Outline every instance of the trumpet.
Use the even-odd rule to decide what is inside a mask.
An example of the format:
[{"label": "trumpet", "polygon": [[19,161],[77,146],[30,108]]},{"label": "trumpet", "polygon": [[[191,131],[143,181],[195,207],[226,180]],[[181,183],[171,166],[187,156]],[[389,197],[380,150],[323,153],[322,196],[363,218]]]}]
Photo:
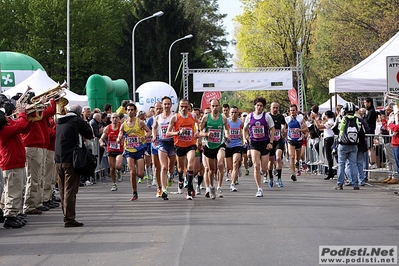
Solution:
[{"label": "trumpet", "polygon": [[16,105],[26,104],[28,100],[28,92],[33,89],[29,86],[27,86],[27,89],[20,97],[16,102]]},{"label": "trumpet", "polygon": [[[43,117],[43,111],[50,103],[50,99],[54,99],[56,106],[56,114],[61,114],[64,108],[70,102],[64,97],[66,94],[64,89],[68,87],[67,83],[65,81],[62,85],[59,84],[53,88],[50,89],[42,93],[31,98],[31,104],[28,104],[25,108],[26,115],[35,113],[35,117],[31,115],[27,117],[29,121],[40,121]],[[26,104],[28,98],[26,95],[28,91],[32,89],[28,85],[28,90],[18,99],[17,104]],[[43,104],[42,100],[43,96],[45,101]],[[17,115],[17,113],[13,113],[11,116]]]},{"label": "trumpet", "polygon": [[45,102],[47,102],[53,99],[56,101],[65,96],[66,96],[64,89],[69,87],[65,81],[60,86],[59,82],[58,85],[51,89],[47,90],[47,91],[33,97],[31,99],[32,104],[40,103],[42,97],[45,97]]}]

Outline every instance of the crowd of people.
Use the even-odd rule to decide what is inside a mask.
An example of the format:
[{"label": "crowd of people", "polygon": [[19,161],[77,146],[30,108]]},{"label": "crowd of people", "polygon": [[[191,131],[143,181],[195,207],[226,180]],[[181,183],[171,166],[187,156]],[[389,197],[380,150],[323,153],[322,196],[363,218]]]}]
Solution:
[{"label": "crowd of people", "polygon": [[[283,155],[289,159],[290,179],[295,182],[302,172],[312,165],[304,155],[304,148],[308,140],[318,162],[318,156],[326,158],[326,181],[338,176],[335,190],[342,190],[344,185],[351,185],[355,191],[367,181],[367,168],[375,168],[378,163],[374,145],[366,135],[380,132],[390,138],[383,147],[386,153],[390,153],[399,168],[399,124],[390,104],[381,112],[374,110],[372,99],[368,98],[364,101],[364,108],[357,108],[352,102],[337,107],[335,113],[330,110],[320,114],[317,106],[313,106],[309,112],[301,113],[295,104],[290,105],[288,113],[281,113],[279,103],[273,102],[268,106],[264,97],[256,97],[253,101],[254,111],[246,112],[226,103],[221,106],[219,99],[213,99],[205,110],[194,108],[187,99],[180,99],[176,113],[172,109],[172,99],[166,95],[146,112],[138,110],[134,103],[124,100],[114,113],[110,104],[106,104],[102,111],[98,108],[91,110],[89,106],[70,105],[68,109],[56,114],[56,102],[52,99],[40,99],[43,104],[40,110],[27,110],[25,104],[20,103],[18,94],[13,101],[4,97],[0,98],[0,165],[4,179],[0,217],[4,222],[4,228],[20,228],[26,224],[28,215],[40,214],[61,204],[65,227],[79,227],[84,225],[76,220],[76,197],[80,185],[90,177],[80,175],[73,166],[73,150],[78,145],[85,145],[89,150],[93,149],[92,139],[97,138],[100,145],[98,158],[107,157],[113,192],[118,190],[118,182],[122,181],[121,169],[128,169],[132,191],[131,201],[139,200],[138,185],[146,177],[151,179],[149,184],[157,187],[155,196],[168,201],[171,184],[177,179],[177,194],[183,194],[185,199],[190,200],[204,192],[206,198],[214,199],[224,197],[222,186],[224,180],[230,183],[230,192],[236,192],[242,172],[249,176],[249,167],[253,165],[257,197],[263,197],[263,185],[283,187],[282,177]],[[399,184],[395,169],[384,182],[390,184]],[[323,142],[323,156],[321,156],[319,146],[321,138]],[[334,159],[338,164],[338,172],[334,170]],[[53,192],[59,191],[59,199]],[[29,94],[28,101],[35,95]]]}]

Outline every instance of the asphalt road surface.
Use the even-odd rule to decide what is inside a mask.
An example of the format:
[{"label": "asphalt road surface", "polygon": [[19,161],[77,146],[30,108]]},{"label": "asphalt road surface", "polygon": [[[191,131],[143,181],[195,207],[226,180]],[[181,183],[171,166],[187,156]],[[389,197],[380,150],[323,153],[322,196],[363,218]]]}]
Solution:
[{"label": "asphalt road surface", "polygon": [[[224,182],[223,186],[224,198],[208,199],[204,197],[204,190],[191,201],[185,199],[183,195],[171,194],[169,202],[155,197],[156,187],[148,188],[145,182],[139,185],[139,201],[131,202],[131,188],[126,174],[123,182],[118,184],[118,191],[110,192],[111,182],[108,177],[94,185],[80,188],[77,203],[77,220],[84,223],[84,228],[64,228],[61,209],[57,208],[36,216],[29,216],[27,225],[21,229],[0,229],[0,265],[183,265],[318,265],[319,245],[385,245],[399,245],[399,197],[385,186],[380,185],[361,187],[360,191],[354,191],[350,186],[341,191],[332,190],[335,181],[324,181],[322,176],[302,174],[296,183],[290,180],[287,169],[283,171],[284,188],[264,186],[264,198],[255,198],[256,188],[251,168],[250,175],[241,177],[237,192],[229,192],[229,182]],[[177,190],[177,183],[168,190],[172,192]]]}]

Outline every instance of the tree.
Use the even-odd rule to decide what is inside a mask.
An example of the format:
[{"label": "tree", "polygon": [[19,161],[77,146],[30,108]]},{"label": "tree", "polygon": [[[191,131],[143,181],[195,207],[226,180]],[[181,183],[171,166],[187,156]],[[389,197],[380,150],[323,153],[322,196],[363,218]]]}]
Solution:
[{"label": "tree", "polygon": [[[359,0],[348,1],[342,0],[321,0],[320,5],[317,12],[318,16],[314,24],[312,37],[311,52],[312,55],[310,63],[309,82],[312,91],[321,93],[320,102],[327,99],[328,91],[328,80],[344,72],[363,60],[377,49],[399,31],[399,1],[383,0],[379,1],[365,0],[367,1]],[[354,100],[357,95],[343,95],[348,99]]]},{"label": "tree", "polygon": [[[246,68],[259,67],[293,67],[297,65],[297,52],[302,52],[302,55],[305,60],[309,55],[310,32],[311,26],[315,18],[315,9],[316,5],[315,1],[295,0],[242,0],[244,7],[244,13],[236,18],[238,24],[237,35],[238,66]],[[281,99],[280,104],[288,101],[287,91],[267,91],[262,93],[265,98],[276,99]]]}]

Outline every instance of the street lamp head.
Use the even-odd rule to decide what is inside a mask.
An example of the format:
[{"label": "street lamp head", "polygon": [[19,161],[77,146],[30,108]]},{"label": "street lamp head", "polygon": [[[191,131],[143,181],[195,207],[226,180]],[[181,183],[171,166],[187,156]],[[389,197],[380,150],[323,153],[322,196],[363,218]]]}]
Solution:
[{"label": "street lamp head", "polygon": [[155,13],[151,16],[154,17],[159,17],[163,15],[165,13],[163,11],[159,11]]},{"label": "street lamp head", "polygon": [[193,37],[193,35],[191,34],[187,35],[183,38],[185,39],[188,39]]}]

